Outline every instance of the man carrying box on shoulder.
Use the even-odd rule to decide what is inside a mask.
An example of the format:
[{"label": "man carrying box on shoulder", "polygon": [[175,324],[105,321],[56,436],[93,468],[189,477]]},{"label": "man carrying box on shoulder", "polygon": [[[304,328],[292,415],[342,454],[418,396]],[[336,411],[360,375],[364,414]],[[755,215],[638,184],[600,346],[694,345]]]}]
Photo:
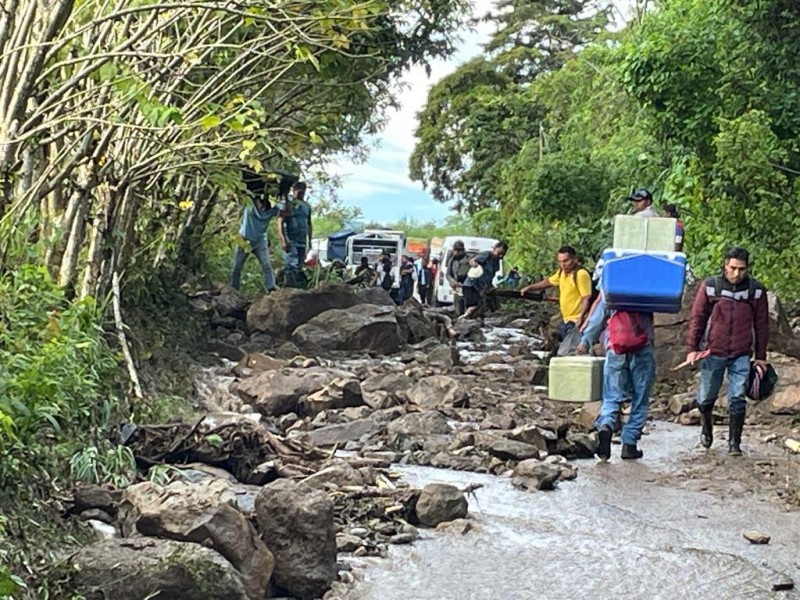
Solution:
[{"label": "man carrying box on shoulder", "polygon": [[629,418],[622,431],[621,459],[639,459],[644,454],[637,446],[648,416],[650,393],[655,376],[655,361],[653,348],[654,332],[651,313],[623,311],[608,311],[602,294],[584,332],[576,353],[585,354],[591,349],[607,322],[606,355],[604,366],[602,407],[596,423],[598,431],[598,443],[597,456],[604,461],[610,458],[613,428],[617,421],[622,405],[628,398],[632,389],[631,408]]}]

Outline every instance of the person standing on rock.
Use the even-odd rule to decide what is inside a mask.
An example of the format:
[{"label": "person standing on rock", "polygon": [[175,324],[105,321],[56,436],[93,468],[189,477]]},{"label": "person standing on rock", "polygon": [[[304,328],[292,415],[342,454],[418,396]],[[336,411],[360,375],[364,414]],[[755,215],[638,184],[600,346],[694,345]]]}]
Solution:
[{"label": "person standing on rock", "polygon": [[621,459],[639,459],[644,453],[637,447],[648,415],[651,388],[655,378],[654,333],[652,314],[626,311],[607,311],[604,298],[601,292],[599,301],[584,331],[576,352],[585,355],[596,341],[603,328],[607,327],[605,342],[606,353],[604,366],[602,406],[596,424],[598,431],[598,444],[597,455],[602,461],[610,458],[612,434],[621,410],[622,404],[630,399],[631,404],[629,418],[622,431]]},{"label": "person standing on rock", "polygon": [[413,292],[415,267],[414,263],[409,256],[402,256],[399,268],[399,274],[400,278],[399,287],[398,304],[402,304],[410,298]]},{"label": "person standing on rock", "polygon": [[725,254],[723,274],[706,280],[698,290],[693,303],[688,336],[688,352],[686,361],[693,365],[700,357],[701,346],[705,340],[705,350],[709,353],[702,361],[700,386],[696,401],[701,414],[701,445],[709,449],[713,442],[713,410],[726,370],[728,376],[729,454],[739,457],[742,453],[740,446],[746,411],[746,392],[750,371],[750,357],[754,353],[756,365],[766,370],[767,366],[766,358],[769,315],[767,293],[763,285],[749,275],[749,251],[740,247],[733,247]]},{"label": "person standing on rock", "polygon": [[278,228],[281,244],[284,250],[284,282],[287,287],[304,286],[306,282],[302,269],[306,257],[306,253],[311,244],[312,231],[311,214],[311,207],[305,199],[306,190],[307,186],[305,182],[300,181],[294,184],[290,200],[280,206],[283,212],[278,219]]},{"label": "person standing on rock", "polygon": [[275,278],[270,259],[267,231],[270,221],[281,213],[280,205],[271,205],[277,202],[278,196],[270,195],[270,191],[276,191],[273,184],[262,187],[257,194],[250,190],[251,203],[244,210],[239,232],[242,239],[236,244],[231,279],[231,286],[235,289],[240,289],[242,271],[247,258],[250,253],[255,255],[262,267],[265,290],[269,293],[276,290]]},{"label": "person standing on rock", "polygon": [[468,318],[478,310],[486,302],[486,297],[494,291],[494,277],[500,270],[501,262],[508,250],[508,244],[504,241],[498,241],[491,251],[480,253],[469,260],[470,270],[480,268],[480,275],[472,276],[468,275],[463,284],[462,288],[464,295],[465,312],[460,318]]},{"label": "person standing on rock", "polygon": [[464,300],[462,288],[464,281],[466,280],[469,269],[469,259],[466,253],[464,241],[458,240],[454,243],[451,257],[447,266],[446,277],[453,291],[454,305],[454,311],[456,318],[464,313]]},{"label": "person standing on rock", "polygon": [[519,292],[524,297],[528,291],[539,291],[558,286],[559,294],[559,304],[562,320],[557,333],[558,342],[564,341],[574,328],[582,324],[588,313],[590,306],[592,294],[592,285],[591,276],[585,268],[580,267],[576,250],[571,246],[565,245],[558,250],[557,259],[559,270],[549,277],[538,282],[523,287]]}]

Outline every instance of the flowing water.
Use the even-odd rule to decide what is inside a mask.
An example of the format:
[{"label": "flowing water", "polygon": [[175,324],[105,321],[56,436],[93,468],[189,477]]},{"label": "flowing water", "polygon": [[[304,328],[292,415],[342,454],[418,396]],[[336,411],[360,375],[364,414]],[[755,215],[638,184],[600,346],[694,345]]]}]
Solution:
[{"label": "flowing water", "polygon": [[[754,498],[726,499],[707,493],[688,490],[665,475],[677,471],[679,455],[691,452],[704,459],[695,446],[696,430],[659,423],[654,433],[643,440],[645,459],[639,462],[621,462],[616,447],[610,464],[580,461],[578,480],[561,483],[556,491],[531,493],[515,490],[505,478],[421,467],[398,468],[409,482],[419,486],[432,482],[447,482],[462,486],[469,483],[485,484],[470,501],[470,514],[478,528],[464,535],[429,530],[412,546],[392,547],[388,560],[371,560],[358,581],[344,593],[344,598],[386,600],[462,599],[476,600],[617,598],[712,599],[800,598],[798,591],[772,591],[772,584],[800,576],[800,518]],[[758,530],[773,536],[768,545],[752,545],[742,536],[745,530]]]}]

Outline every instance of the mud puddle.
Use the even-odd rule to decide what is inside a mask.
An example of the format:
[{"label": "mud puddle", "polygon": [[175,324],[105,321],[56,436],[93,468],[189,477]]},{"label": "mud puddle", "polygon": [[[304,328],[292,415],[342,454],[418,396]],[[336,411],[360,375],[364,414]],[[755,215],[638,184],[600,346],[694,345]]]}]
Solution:
[{"label": "mud puddle", "polygon": [[[555,492],[524,493],[513,488],[505,478],[420,467],[397,468],[411,484],[421,486],[430,482],[483,483],[470,502],[470,515],[478,529],[465,534],[425,531],[424,538],[410,547],[392,547],[389,558],[359,565],[360,581],[339,596],[348,599],[465,599],[678,598],[800,598],[798,591],[772,591],[773,584],[800,577],[800,519],[754,497],[722,499],[714,494],[686,490],[674,474],[689,455],[704,456],[695,446],[696,430],[659,422],[642,443],[646,458],[639,463],[621,462],[617,445],[609,465],[578,460],[579,476],[576,481],[562,483]],[[758,530],[772,536],[769,545],[752,545],[742,537],[745,530]]]}]

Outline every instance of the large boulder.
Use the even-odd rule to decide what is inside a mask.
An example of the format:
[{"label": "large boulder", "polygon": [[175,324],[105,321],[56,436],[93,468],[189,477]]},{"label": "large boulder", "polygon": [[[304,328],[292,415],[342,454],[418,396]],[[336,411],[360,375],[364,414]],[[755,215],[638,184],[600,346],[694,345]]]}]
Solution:
[{"label": "large boulder", "polygon": [[148,482],[133,485],[125,490],[120,507],[120,520],[126,536],[137,533],[147,536],[208,545],[228,560],[240,574],[248,596],[253,600],[264,598],[274,565],[273,556],[261,540],[249,520],[238,510],[227,503],[228,485],[219,479],[195,484],[174,482],[165,487]]},{"label": "large boulder", "polygon": [[295,330],[293,340],[302,347],[329,350],[368,351],[380,354],[390,354],[399,350],[404,342],[395,314],[395,308],[362,304],[346,309],[332,309],[319,314]]},{"label": "large boulder", "polygon": [[299,415],[314,417],[324,411],[363,406],[363,400],[360,382],[356,379],[337,378],[321,389],[308,395],[299,402]]},{"label": "large boulder", "polygon": [[288,339],[296,327],[307,322],[326,310],[348,308],[366,301],[357,295],[351,287],[345,284],[329,283],[310,290],[287,288],[259,298],[251,305],[247,313],[247,325],[249,330],[263,332],[277,338]]},{"label": "large boulder", "polygon": [[285,369],[265,371],[254,376],[242,380],[234,384],[233,390],[247,403],[252,405],[255,410],[266,416],[279,416],[293,412],[297,413],[300,400],[306,396],[318,392],[335,380],[340,379],[350,380],[353,375],[345,371],[335,370],[318,367],[311,367],[306,369]]},{"label": "large boulder", "polygon": [[390,422],[388,426],[389,435],[426,436],[440,434],[447,434],[451,431],[445,416],[435,410],[415,413],[409,413],[401,417]]},{"label": "large boulder", "polygon": [[421,524],[428,527],[435,527],[441,523],[467,517],[468,503],[464,493],[454,486],[448,484],[432,483],[424,487],[417,501],[415,510],[418,519]]},{"label": "large boulder", "polygon": [[800,415],[800,366],[794,361],[787,360],[780,357],[775,357],[773,364],[779,377],[777,386],[771,397],[767,400],[769,411],[774,414],[781,415]]},{"label": "large boulder", "polygon": [[203,313],[209,316],[216,316],[221,318],[232,317],[239,319],[244,318],[249,303],[237,290],[226,284],[221,284],[214,289],[198,291],[191,293],[189,301],[192,305]]},{"label": "large boulder", "polygon": [[303,600],[321,597],[336,578],[336,541],[334,525],[334,503],[326,493],[288,479],[280,479],[264,487],[256,498],[256,509],[258,525],[263,539],[275,557],[274,582],[290,594]]},{"label": "large boulder", "polygon": [[253,596],[248,597],[240,575],[228,561],[215,551],[197,544],[148,538],[114,539],[95,543],[80,549],[68,559],[71,587],[75,593],[88,600],[103,600],[109,598],[116,600],[141,600],[145,598],[164,600],[201,600],[211,598],[224,598],[228,600],[247,600]]},{"label": "large boulder", "polygon": [[447,407],[464,407],[467,403],[467,392],[454,378],[444,375],[434,375],[421,379],[408,390],[407,395],[409,401],[423,408],[434,408],[438,406]]},{"label": "large boulder", "polygon": [[400,327],[401,337],[407,342],[411,344],[415,344],[429,338],[435,337],[437,334],[436,324],[425,316],[424,311],[418,303],[414,302],[408,302],[397,309],[397,320]]},{"label": "large boulder", "polygon": [[[683,362],[687,352],[687,337],[691,314],[691,307],[701,281],[686,287],[680,313],[674,314],[656,313],[654,318],[655,332],[655,348],[657,359],[657,375],[659,379],[674,378],[690,378],[693,371],[687,368],[676,372],[670,372],[670,368]],[[769,341],[768,350],[800,359],[800,341],[794,334],[779,300],[774,293],[768,291],[769,313]]]}]

